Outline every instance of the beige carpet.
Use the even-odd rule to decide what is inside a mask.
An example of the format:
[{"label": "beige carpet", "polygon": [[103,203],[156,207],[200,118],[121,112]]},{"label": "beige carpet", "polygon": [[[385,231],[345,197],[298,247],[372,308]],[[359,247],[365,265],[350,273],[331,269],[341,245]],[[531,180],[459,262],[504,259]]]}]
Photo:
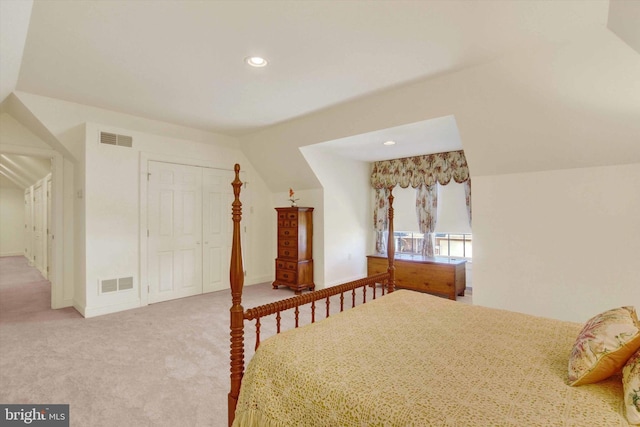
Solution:
[{"label": "beige carpet", "polygon": [[51,284],[35,267],[29,266],[28,261],[24,256],[9,256],[0,258],[0,323],[35,322],[69,318],[79,318],[83,317],[74,308],[70,307],[57,310],[51,310]]},{"label": "beige carpet", "polygon": [[[230,290],[167,302],[129,311],[88,319],[68,319],[4,324],[0,326],[0,403],[69,403],[71,426],[225,426],[227,421],[227,394],[229,390],[229,322]],[[250,307],[294,295],[289,289],[272,290],[269,283],[245,287],[244,307]],[[263,321],[263,337],[272,335],[275,327],[273,322]],[[253,336],[246,340],[247,360],[252,356]],[[324,317],[325,304],[320,303],[317,318]],[[339,309],[339,301],[333,301],[332,314]],[[303,313],[303,323],[308,323],[309,313]],[[284,323],[291,324],[294,320],[290,318]]]},{"label": "beige carpet", "polygon": [[[0,403],[70,403],[71,426],[225,426],[227,416],[226,402],[229,389],[229,319],[230,295],[229,290],[152,305],[125,312],[88,319],[72,319],[4,324],[0,325]],[[246,287],[245,306],[252,306],[292,296],[293,292],[283,289],[275,290],[267,283]],[[263,332],[265,337],[273,333],[274,326],[264,323]],[[247,359],[252,353],[253,341],[247,343]]]}]

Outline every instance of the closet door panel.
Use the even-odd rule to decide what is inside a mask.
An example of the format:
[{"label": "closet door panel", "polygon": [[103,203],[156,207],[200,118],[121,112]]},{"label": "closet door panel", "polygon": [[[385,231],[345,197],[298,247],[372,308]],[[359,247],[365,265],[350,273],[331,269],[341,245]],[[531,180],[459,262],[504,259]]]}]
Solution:
[{"label": "closet door panel", "polygon": [[52,225],[52,178],[50,174],[46,177],[46,211],[45,215],[46,223],[46,238],[45,257],[46,255],[45,264],[45,269],[47,279],[52,273],[52,268],[53,264],[52,259],[52,235],[51,231]]},{"label": "closet door panel", "polygon": [[25,212],[24,216],[25,220],[24,236],[25,256],[31,265],[33,261],[32,248],[33,225],[32,212],[33,203],[32,194],[32,188],[34,187],[30,187],[25,190],[24,196],[25,204]]},{"label": "closet door panel", "polygon": [[234,178],[233,172],[215,169],[204,169],[203,176],[203,235],[204,259],[203,268],[204,292],[210,292],[230,288],[228,269],[232,236],[232,222],[230,212],[233,195],[233,190],[231,184]]},{"label": "closet door panel", "polygon": [[149,166],[148,209],[148,225],[149,233],[148,248],[149,302],[152,303],[199,294],[203,291],[202,280],[202,170],[197,167],[150,161]]},{"label": "closet door panel", "polygon": [[44,262],[46,241],[45,234],[45,228],[44,213],[46,204],[44,203],[46,188],[43,181],[39,181],[34,187],[33,196],[33,251],[32,249],[34,266],[44,275],[46,275]]}]

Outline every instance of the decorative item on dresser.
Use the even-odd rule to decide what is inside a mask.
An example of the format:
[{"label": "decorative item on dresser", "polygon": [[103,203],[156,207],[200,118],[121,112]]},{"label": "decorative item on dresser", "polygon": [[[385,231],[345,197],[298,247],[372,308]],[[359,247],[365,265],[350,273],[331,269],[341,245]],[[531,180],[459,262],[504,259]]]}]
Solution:
[{"label": "decorative item on dresser", "polygon": [[291,207],[296,207],[297,205],[297,203],[296,202],[300,199],[294,197],[295,193],[293,189],[291,187],[289,190],[289,200],[291,203]]},{"label": "decorative item on dresser", "polygon": [[275,272],[276,278],[272,285],[275,290],[280,286],[286,286],[294,290],[297,295],[304,289],[314,290],[315,286],[313,279],[312,238],[313,230],[313,207],[290,207],[288,208],[276,208],[278,225],[277,240],[277,258],[275,262]]}]

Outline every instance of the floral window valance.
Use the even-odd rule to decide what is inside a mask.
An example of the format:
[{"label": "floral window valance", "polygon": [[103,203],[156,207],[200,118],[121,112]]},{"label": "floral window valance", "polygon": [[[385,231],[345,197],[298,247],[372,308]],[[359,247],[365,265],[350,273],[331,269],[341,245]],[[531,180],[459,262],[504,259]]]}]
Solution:
[{"label": "floral window valance", "polygon": [[459,184],[469,180],[469,172],[466,159],[463,150],[426,155],[374,162],[371,178],[372,187],[376,189],[393,187],[397,185],[403,188],[410,187],[417,188],[424,184],[428,187],[438,183],[446,186],[452,179]]}]

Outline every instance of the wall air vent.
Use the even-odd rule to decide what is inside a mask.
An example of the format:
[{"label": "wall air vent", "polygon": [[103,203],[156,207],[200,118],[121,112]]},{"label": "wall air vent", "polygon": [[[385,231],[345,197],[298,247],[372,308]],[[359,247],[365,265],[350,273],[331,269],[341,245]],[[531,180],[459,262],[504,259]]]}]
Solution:
[{"label": "wall air vent", "polygon": [[129,290],[133,289],[133,277],[128,277],[118,278],[101,280],[99,281],[100,289],[100,293],[102,294]]},{"label": "wall air vent", "polygon": [[119,291],[132,289],[133,287],[133,277],[124,277],[126,278],[122,278],[118,279],[118,289]]},{"label": "wall air vent", "polygon": [[114,292],[118,290],[118,283],[117,279],[108,279],[106,280],[102,280],[101,283],[101,293],[105,293]]},{"label": "wall air vent", "polygon": [[111,133],[105,132],[100,132],[100,143],[110,145],[114,145],[126,147],[132,148],[132,137],[130,136]]}]

